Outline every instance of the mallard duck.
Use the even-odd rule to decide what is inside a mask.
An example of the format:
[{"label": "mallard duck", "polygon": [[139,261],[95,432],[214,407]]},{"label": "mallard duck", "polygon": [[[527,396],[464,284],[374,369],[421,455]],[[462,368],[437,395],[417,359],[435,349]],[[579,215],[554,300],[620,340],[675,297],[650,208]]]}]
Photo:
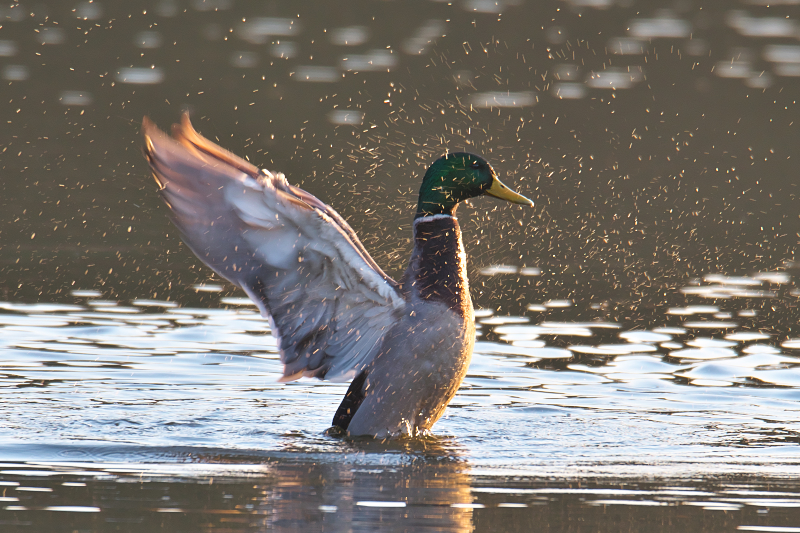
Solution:
[{"label": "mallard duck", "polygon": [[413,226],[414,246],[407,270],[398,283],[385,274],[367,252],[352,229],[334,209],[302,189],[290,185],[283,174],[259,169],[196,133],[186,113],[179,124],[173,125],[171,138],[159,130],[146,116],[143,122],[144,152],[171,217],[189,248],[211,269],[243,290],[270,321],[284,367],[283,383],[305,377],[352,382],[332,421],[350,435],[384,438],[429,432],[457,391],[467,372],[475,340],[474,316],[467,280],[466,258],[455,210],[460,202],[484,194],[531,207],[534,203],[504,186],[487,160],[469,153],[450,153],[431,164],[423,178]]}]

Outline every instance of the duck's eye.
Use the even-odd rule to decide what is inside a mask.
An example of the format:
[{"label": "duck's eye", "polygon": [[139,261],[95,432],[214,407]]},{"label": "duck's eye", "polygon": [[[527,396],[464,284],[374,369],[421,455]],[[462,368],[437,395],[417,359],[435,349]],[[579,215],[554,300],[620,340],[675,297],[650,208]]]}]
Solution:
[{"label": "duck's eye", "polygon": [[476,161],[471,163],[470,166],[473,169],[479,169],[480,167],[480,163]]}]

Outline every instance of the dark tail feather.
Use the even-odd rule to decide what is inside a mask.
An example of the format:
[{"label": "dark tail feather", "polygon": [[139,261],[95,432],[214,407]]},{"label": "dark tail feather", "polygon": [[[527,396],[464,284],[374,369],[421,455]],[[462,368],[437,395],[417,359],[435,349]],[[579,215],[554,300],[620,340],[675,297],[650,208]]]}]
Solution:
[{"label": "dark tail feather", "polygon": [[352,382],[332,421],[332,426],[337,426],[344,430],[347,430],[352,419],[365,397],[364,386],[367,375],[367,370],[360,372]]}]

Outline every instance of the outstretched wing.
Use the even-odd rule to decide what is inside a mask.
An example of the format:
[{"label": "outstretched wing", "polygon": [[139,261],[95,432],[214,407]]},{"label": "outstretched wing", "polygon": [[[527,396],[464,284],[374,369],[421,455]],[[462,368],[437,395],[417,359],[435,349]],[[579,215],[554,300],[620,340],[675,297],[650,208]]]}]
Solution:
[{"label": "outstretched wing", "polygon": [[396,282],[383,273],[366,251],[349,225],[332,209],[307,192],[290,185],[282,174],[261,170],[199,135],[184,113],[181,124],[173,124],[173,139],[163,133],[146,116],[143,121],[144,151],[174,223],[181,231],[185,242],[200,259],[217,273],[243,289],[271,321],[285,367],[283,381],[289,381],[305,375],[339,381],[351,379],[372,359],[404,304]]}]

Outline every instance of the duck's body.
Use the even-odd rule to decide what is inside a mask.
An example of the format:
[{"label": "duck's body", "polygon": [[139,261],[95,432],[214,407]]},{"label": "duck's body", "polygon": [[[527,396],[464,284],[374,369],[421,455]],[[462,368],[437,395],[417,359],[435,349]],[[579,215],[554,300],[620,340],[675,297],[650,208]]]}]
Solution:
[{"label": "duck's body", "polygon": [[243,289],[271,321],[285,367],[283,382],[307,376],[340,381],[354,379],[332,422],[352,435],[387,437],[428,431],[438,421],[466,375],[474,344],[474,318],[466,271],[466,258],[454,209],[461,200],[484,193],[519,203],[531,202],[502,186],[485,160],[470,154],[451,154],[436,161],[424,176],[414,227],[414,248],[409,265],[399,284],[381,272],[350,228],[334,210],[306,192],[289,185],[282,175],[260,170],[198,135],[185,115],[182,124],[173,126],[174,141],[144,119],[145,153],[176,223],[190,248],[212,269]]},{"label": "duck's body", "polygon": [[348,393],[363,397],[363,401],[348,419],[349,404],[341,406],[333,423],[357,435],[367,434],[383,437],[401,433],[413,435],[430,429],[441,416],[463,380],[470,362],[475,339],[474,316],[466,273],[466,260],[457,219],[448,215],[435,215],[415,220],[414,226],[414,250],[406,272],[401,281],[401,291],[406,303],[397,321],[392,327],[371,364],[364,369],[365,379],[356,380]]}]

